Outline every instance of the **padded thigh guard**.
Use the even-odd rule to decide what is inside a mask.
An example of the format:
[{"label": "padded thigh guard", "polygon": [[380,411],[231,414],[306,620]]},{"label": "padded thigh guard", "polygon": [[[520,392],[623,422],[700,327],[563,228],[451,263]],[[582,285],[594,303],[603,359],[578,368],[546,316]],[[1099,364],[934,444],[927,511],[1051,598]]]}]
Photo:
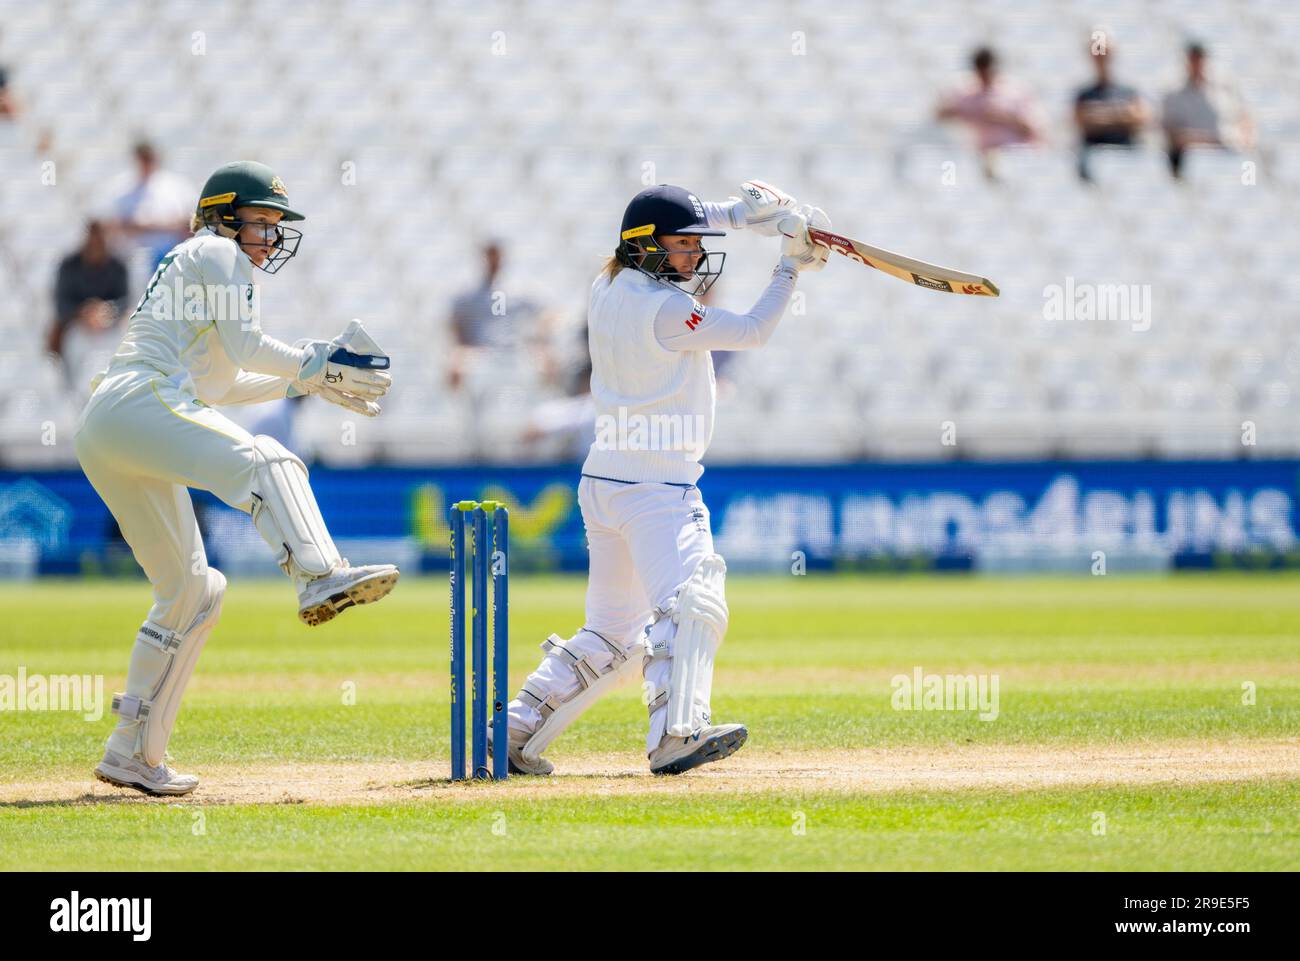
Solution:
[{"label": "padded thigh guard", "polygon": [[687,738],[708,721],[695,707],[710,702],[714,657],[726,633],[729,613],[725,598],[725,562],[720,555],[712,554],[704,557],[663,614],[670,616],[677,628],[670,644],[671,668],[668,699],[667,735]]},{"label": "padded thigh guard", "polygon": [[253,447],[255,464],[251,513],[254,524],[263,538],[277,552],[276,561],[290,577],[328,575],[340,562],[340,555],[326,527],[308,481],[308,471],[300,459],[272,437],[258,434],[254,439]]},{"label": "padded thigh guard", "polygon": [[[625,650],[593,631],[584,629],[567,641],[552,633],[541,645],[547,656],[556,659],[574,674],[577,688],[567,697],[532,689],[527,682],[518,694],[520,700],[536,709],[543,721],[523,746],[522,753],[528,763],[535,764],[549,745],[603,694],[615,686],[624,678],[640,671],[645,663],[646,648],[643,641],[638,641]],[[579,640],[584,634],[594,638],[612,656],[603,671],[594,666],[589,653],[582,652]]]},{"label": "padded thigh guard", "polygon": [[207,572],[206,599],[203,608],[185,631],[175,631],[146,620],[137,635],[129,673],[128,692],[114,695],[111,710],[124,721],[137,723],[135,749],[151,767],[161,764],[184,692],[208,636],[219,618],[226,580],[220,572],[209,568]]}]

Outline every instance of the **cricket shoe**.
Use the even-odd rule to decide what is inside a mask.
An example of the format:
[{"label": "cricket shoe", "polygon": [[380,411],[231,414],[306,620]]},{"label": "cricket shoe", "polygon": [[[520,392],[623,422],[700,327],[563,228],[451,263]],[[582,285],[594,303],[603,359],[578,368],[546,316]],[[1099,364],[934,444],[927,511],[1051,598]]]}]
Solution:
[{"label": "cricket shoe", "polygon": [[380,600],[392,591],[400,576],[398,568],[393,565],[373,565],[351,568],[346,559],[330,573],[308,582],[299,591],[300,608],[298,617],[307,625],[315,626],[331,620],[347,608]]},{"label": "cricket shoe", "polygon": [[120,787],[131,788],[152,796],[173,796],[189,794],[197,788],[199,781],[194,775],[176,773],[164,763],[156,766],[150,766],[140,756],[124,757],[111,750],[106,750],[104,757],[94,770],[95,777],[100,781]]},{"label": "cricket shoe", "polygon": [[[523,757],[522,748],[527,742],[531,735],[527,732],[511,728],[508,749],[508,774],[514,775],[547,776],[554,772],[554,765],[545,759],[540,757],[534,762],[530,763]],[[493,745],[489,744],[489,755]]]},{"label": "cricket shoe", "polygon": [[748,736],[747,728],[741,723],[702,727],[689,737],[677,737],[665,734],[658,746],[649,756],[651,773],[657,775],[683,773],[696,767],[723,759],[735,753],[745,742]]}]

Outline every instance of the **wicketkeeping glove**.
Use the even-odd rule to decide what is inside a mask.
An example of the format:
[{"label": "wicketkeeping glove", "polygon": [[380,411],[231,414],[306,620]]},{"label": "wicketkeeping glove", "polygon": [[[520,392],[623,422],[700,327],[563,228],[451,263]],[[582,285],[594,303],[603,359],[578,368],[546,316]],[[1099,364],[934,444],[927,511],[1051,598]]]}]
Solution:
[{"label": "wicketkeeping glove", "polygon": [[301,344],[306,355],[294,383],[310,393],[326,387],[366,400],[377,400],[391,388],[391,375],[387,373],[389,359],[365,333],[359,321],[353,320],[343,333],[330,342],[312,341]]},{"label": "wicketkeeping glove", "polygon": [[376,417],[381,411],[379,404],[334,389],[330,387],[313,387],[310,391],[297,382],[290,382],[286,395],[289,399],[312,394],[330,402],[369,417]]},{"label": "wicketkeeping glove", "polygon": [[389,358],[363,329],[360,321],[353,320],[340,336],[330,342],[303,340],[294,344],[307,353],[297,378],[291,384],[286,395],[293,397],[306,393],[315,394],[330,402],[370,417],[377,416],[381,410],[376,401],[387,393],[391,385],[391,375],[387,373]]},{"label": "wicketkeeping glove", "polygon": [[314,392],[317,396],[330,402],[368,417],[376,417],[381,411],[381,406],[375,402],[337,390],[331,387],[320,387]]}]

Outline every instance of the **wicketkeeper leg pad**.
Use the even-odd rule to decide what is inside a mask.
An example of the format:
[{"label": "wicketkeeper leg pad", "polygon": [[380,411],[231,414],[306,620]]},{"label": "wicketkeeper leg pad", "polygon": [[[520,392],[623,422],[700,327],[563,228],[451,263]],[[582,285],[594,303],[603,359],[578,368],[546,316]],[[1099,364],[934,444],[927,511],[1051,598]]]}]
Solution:
[{"label": "wicketkeeper leg pad", "polygon": [[255,466],[251,504],[252,519],[260,534],[276,553],[277,564],[299,585],[309,579],[330,573],[341,561],[340,555],[326,527],[308,481],[308,472],[303,462],[275,439],[266,435],[257,435],[253,445]]},{"label": "wicketkeeper leg pad", "polygon": [[113,736],[131,736],[130,724],[134,724],[134,744],[130,753],[139,754],[151,767],[163,763],[166,746],[173,728],[182,697],[207,638],[219,618],[226,580],[220,572],[209,567],[203,607],[188,628],[182,631],[169,629],[147,619],[137,634],[128,673],[127,692],[113,695],[112,710],[122,721]]}]

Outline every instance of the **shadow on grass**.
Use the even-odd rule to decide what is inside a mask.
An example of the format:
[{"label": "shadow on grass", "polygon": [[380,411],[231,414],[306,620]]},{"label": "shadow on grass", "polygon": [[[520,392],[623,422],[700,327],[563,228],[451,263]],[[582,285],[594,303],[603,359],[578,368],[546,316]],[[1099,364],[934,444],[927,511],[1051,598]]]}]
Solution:
[{"label": "shadow on grass", "polygon": [[[595,783],[613,781],[643,781],[648,784],[677,780],[674,776],[658,776],[637,772],[605,773],[594,772],[590,773],[556,774],[543,776],[511,775],[503,786],[508,789],[511,784],[539,786],[549,783]],[[447,777],[415,779],[375,785],[370,790],[383,790],[387,788],[399,788],[416,790],[447,789],[460,785],[466,791],[485,789],[496,784],[492,779],[455,781]]]},{"label": "shadow on grass", "polygon": [[87,792],[76,797],[34,800],[20,799],[5,801],[0,801],[0,810],[11,809],[70,807],[97,805],[144,804],[163,802],[168,803],[184,803],[197,800],[190,797],[166,796],[152,796],[137,792],[116,794],[98,794]]}]

